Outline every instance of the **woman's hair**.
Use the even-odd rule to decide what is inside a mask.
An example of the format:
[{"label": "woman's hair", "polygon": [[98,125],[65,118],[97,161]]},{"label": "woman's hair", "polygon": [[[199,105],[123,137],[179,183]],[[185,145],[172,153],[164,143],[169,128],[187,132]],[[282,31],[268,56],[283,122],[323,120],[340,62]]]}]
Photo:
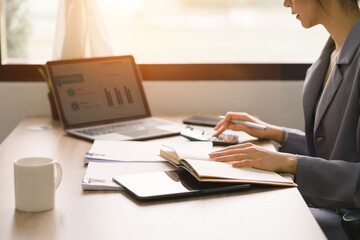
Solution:
[{"label": "woman's hair", "polygon": [[[343,9],[347,9],[349,6],[349,4],[353,4],[354,8],[355,8],[356,5],[359,10],[359,2],[360,0],[338,0],[340,3]],[[329,14],[328,13],[324,6],[322,1],[324,0],[317,0],[317,1],[320,6],[325,12],[325,13]]]},{"label": "woman's hair", "polygon": [[355,4],[358,4],[359,0],[339,0],[341,5],[342,5],[343,8],[346,4],[351,2]]}]

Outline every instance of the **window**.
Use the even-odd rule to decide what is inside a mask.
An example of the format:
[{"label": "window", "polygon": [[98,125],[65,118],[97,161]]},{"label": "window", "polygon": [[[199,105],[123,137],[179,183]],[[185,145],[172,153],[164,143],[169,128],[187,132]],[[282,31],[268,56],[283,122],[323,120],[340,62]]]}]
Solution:
[{"label": "window", "polygon": [[[309,65],[304,63],[313,62],[318,56],[328,36],[325,30],[319,27],[304,30],[298,20],[290,14],[290,9],[283,8],[283,0],[130,0],[103,0],[98,2],[99,8],[103,16],[109,36],[118,55],[132,54],[140,65],[146,79],[156,79],[160,77],[160,71],[163,79],[171,78],[171,73],[173,69],[179,72],[184,72],[178,68],[189,67],[199,67],[190,71],[200,75],[209,70],[223,72],[228,71],[243,73],[247,70],[257,72],[265,67],[264,74],[254,78],[262,78],[268,76],[267,67],[270,72],[276,69],[281,73],[273,74],[270,78],[284,77],[282,70],[287,69],[285,75],[292,76],[297,71],[302,73],[297,78],[301,78]],[[54,0],[47,0],[45,8],[43,0],[2,0],[6,7],[6,12],[2,12],[1,52],[2,68],[8,63],[42,63],[52,58],[58,3]],[[238,79],[238,75],[225,79]],[[161,67],[167,66],[165,72]],[[223,76],[215,74],[214,78]],[[251,76],[243,75],[244,79]]]},{"label": "window", "polygon": [[5,20],[2,24],[3,28],[1,34],[3,38],[1,39],[2,53],[1,58],[4,63],[10,62],[35,63],[33,62],[42,63],[47,59],[51,59],[52,55],[53,42],[55,34],[55,29],[57,13],[58,1],[52,0],[47,0],[46,7],[44,7],[44,1],[38,0],[2,0],[5,5],[4,12]]},{"label": "window", "polygon": [[320,26],[309,30],[304,30],[298,20],[290,14],[290,9],[283,8],[281,0],[147,0],[138,0],[128,1],[108,0],[105,4],[102,0],[100,5],[104,14],[111,37],[115,43],[118,53],[132,53],[142,62],[170,62],[203,63],[275,62],[310,62],[317,58],[328,35]]}]

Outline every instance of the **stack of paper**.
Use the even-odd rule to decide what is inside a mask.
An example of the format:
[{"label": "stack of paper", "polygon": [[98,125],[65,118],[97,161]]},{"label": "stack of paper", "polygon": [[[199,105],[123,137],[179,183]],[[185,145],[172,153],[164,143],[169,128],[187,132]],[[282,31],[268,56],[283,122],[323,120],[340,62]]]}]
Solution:
[{"label": "stack of paper", "polygon": [[164,162],[164,159],[159,156],[159,150],[162,144],[155,142],[126,141],[95,140],[91,148],[85,155],[84,163],[93,162],[109,162],[113,161],[128,162]]},{"label": "stack of paper", "polygon": [[176,168],[171,165],[165,162],[150,163],[130,162],[89,162],[87,168],[86,173],[82,181],[82,190],[122,190],[122,187],[120,186],[112,180],[113,176],[128,174],[143,173],[147,172],[164,171],[174,170]]},{"label": "stack of paper", "polygon": [[127,141],[95,140],[90,150],[85,154],[84,163],[88,165],[85,176],[82,181],[82,186],[83,190],[118,190],[122,188],[112,180],[112,177],[117,175],[137,173],[156,171],[166,171],[174,168],[167,163],[164,159],[159,156],[160,143],[149,142]]}]

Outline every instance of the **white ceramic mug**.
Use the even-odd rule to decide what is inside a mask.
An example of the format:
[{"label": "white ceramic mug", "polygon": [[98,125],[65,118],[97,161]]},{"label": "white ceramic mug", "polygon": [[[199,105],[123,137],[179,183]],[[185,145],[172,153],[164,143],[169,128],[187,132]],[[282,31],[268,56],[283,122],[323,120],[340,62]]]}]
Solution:
[{"label": "white ceramic mug", "polygon": [[55,191],[58,187],[61,181],[62,175],[62,169],[60,164],[56,161],[50,158],[38,157],[31,157],[27,158],[23,158],[17,159],[14,163],[15,196],[15,201],[16,209],[28,212],[36,212],[49,210],[55,208]]}]

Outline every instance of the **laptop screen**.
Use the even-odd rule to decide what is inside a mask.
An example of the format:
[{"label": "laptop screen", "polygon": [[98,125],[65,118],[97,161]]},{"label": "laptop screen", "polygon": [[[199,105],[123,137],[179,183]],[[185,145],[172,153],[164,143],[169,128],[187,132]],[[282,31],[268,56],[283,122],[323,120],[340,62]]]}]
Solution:
[{"label": "laptop screen", "polygon": [[121,56],[119,57],[93,58],[89,59],[68,60],[52,61],[47,63],[49,73],[55,98],[60,116],[65,127],[76,127],[89,126],[95,124],[107,123],[150,116],[149,110],[138,71],[134,60],[132,56]]}]

